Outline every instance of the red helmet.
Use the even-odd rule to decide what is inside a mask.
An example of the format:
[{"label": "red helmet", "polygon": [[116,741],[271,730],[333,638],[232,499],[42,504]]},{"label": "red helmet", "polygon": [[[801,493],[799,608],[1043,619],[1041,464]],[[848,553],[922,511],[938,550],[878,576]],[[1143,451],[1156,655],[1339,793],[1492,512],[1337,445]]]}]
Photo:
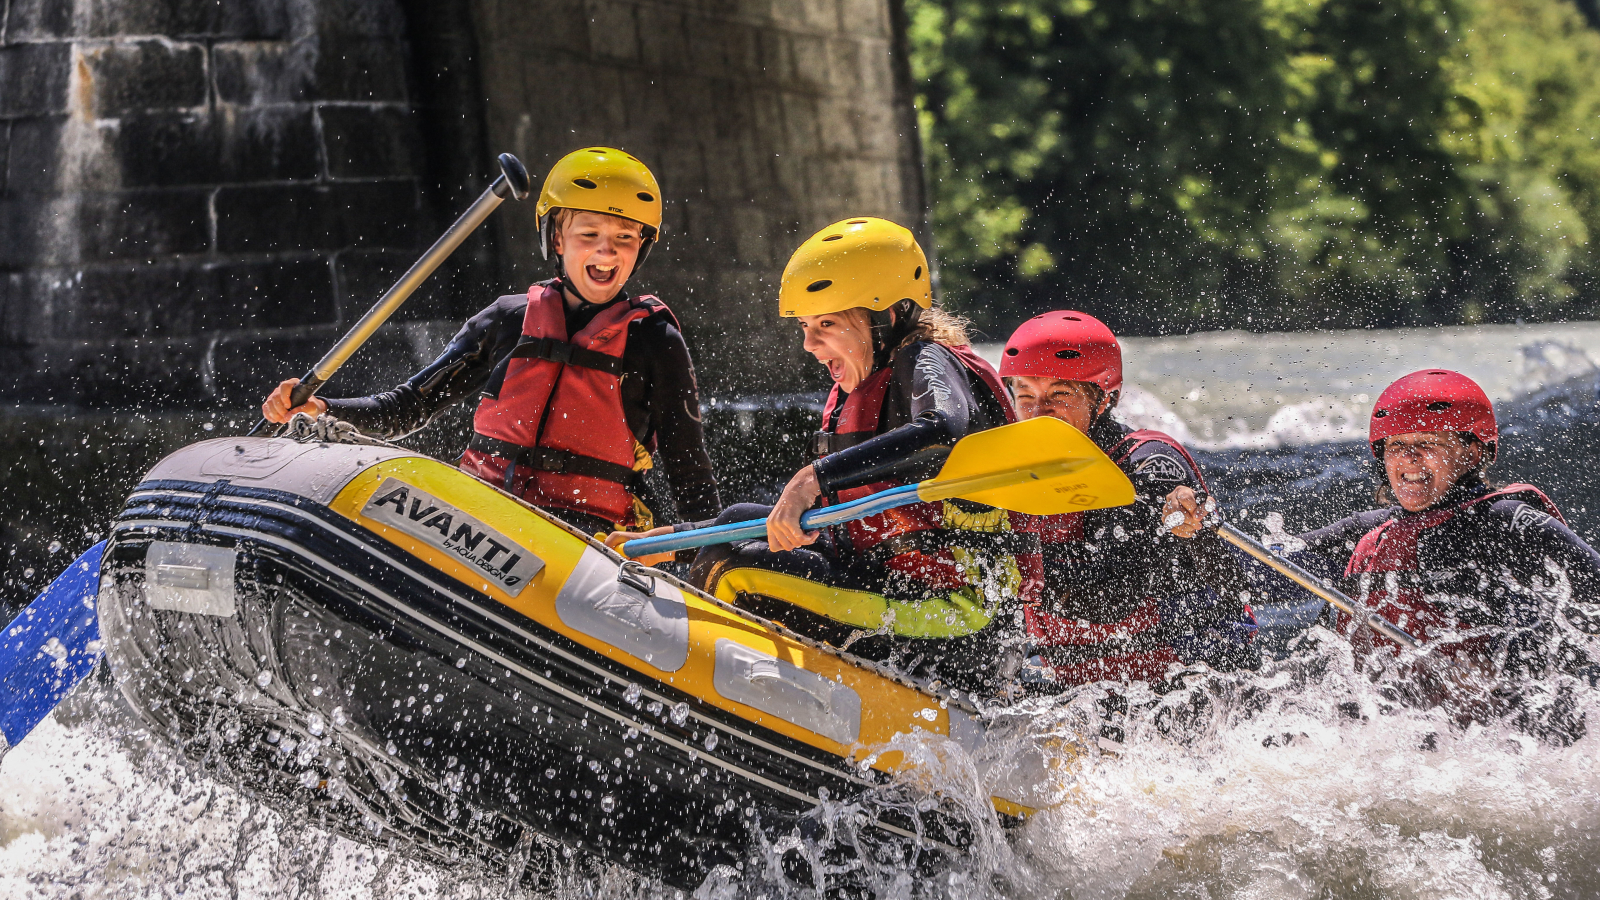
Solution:
[{"label": "red helmet", "polygon": [[1457,432],[1470,434],[1490,447],[1491,459],[1499,436],[1492,402],[1478,384],[1462,374],[1448,370],[1436,369],[1416,372],[1402,377],[1385,389],[1376,402],[1370,422],[1369,439],[1374,455],[1382,459],[1381,442],[1392,436],[1420,432]]},{"label": "red helmet", "polygon": [[1000,376],[1029,376],[1088,382],[1096,385],[1108,393],[1118,391],[1122,385],[1122,369],[1120,345],[1111,330],[1097,319],[1085,313],[1073,311],[1052,311],[1035,317],[1021,325],[1009,339],[1002,356],[999,371]]}]

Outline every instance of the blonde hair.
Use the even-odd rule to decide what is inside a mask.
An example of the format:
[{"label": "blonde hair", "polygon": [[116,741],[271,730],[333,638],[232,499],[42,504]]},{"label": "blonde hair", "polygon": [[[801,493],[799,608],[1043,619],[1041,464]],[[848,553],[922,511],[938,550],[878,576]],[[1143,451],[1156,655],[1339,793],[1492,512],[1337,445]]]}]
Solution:
[{"label": "blonde hair", "polygon": [[969,319],[934,306],[923,311],[916,326],[899,345],[902,346],[918,340],[930,341],[946,346],[965,346],[970,344],[970,338],[968,333]]},{"label": "blonde hair", "polygon": [[[966,318],[946,311],[937,307],[931,307],[922,311],[916,326],[896,345],[896,349],[918,341],[928,341],[947,346],[966,346],[971,343],[967,329],[971,321]],[[832,315],[844,318],[868,340],[869,349],[872,345],[872,322],[868,307],[854,307]]]}]

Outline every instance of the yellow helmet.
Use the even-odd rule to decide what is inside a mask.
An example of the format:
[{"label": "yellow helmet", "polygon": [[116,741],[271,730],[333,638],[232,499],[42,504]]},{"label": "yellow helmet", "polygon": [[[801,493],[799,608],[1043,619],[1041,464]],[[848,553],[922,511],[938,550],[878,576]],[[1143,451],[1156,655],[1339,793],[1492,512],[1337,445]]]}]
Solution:
[{"label": "yellow helmet", "polygon": [[565,208],[621,216],[641,223],[644,227],[639,262],[643,262],[651,245],[658,237],[662,221],[662,203],[658,183],[648,168],[631,154],[613,148],[591,147],[568,153],[554,165],[542,186],[536,209],[539,226],[541,253],[548,259],[550,255],[550,233],[553,220],[550,214],[554,209]]},{"label": "yellow helmet", "polygon": [[924,310],[932,305],[931,280],[927,258],[909,230],[888,220],[872,217],[855,217],[829,225],[804,242],[791,258],[782,275],[779,300],[782,317],[821,315],[860,307],[879,313],[907,300]]}]

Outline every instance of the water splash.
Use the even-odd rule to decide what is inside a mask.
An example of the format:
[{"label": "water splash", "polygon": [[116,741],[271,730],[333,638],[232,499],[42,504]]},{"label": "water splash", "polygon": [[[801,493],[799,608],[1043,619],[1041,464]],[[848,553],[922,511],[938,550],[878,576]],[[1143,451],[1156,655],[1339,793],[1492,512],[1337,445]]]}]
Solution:
[{"label": "water splash", "polygon": [[[1399,704],[1394,689],[1359,672],[1347,643],[1327,631],[1312,631],[1290,657],[1253,674],[1192,676],[1184,688],[1159,696],[1147,688],[1121,689],[1129,701],[1120,746],[1099,741],[1105,685],[993,710],[990,746],[974,757],[941,735],[910,733],[875,751],[902,753],[907,764],[892,782],[858,798],[826,800],[810,820],[773,833],[751,856],[717,872],[695,895],[706,900],[765,897],[816,898],[820,879],[850,883],[881,898],[1207,897],[1540,898],[1591,896],[1600,878],[1600,753],[1592,735],[1558,747],[1500,723],[1459,728],[1442,712]],[[311,810],[287,814],[180,764],[157,738],[136,731],[103,699],[47,721],[0,767],[0,890],[10,897],[228,897],[471,898],[507,896],[503,873],[435,868],[322,830]],[[675,892],[618,870],[557,858],[562,865],[526,896],[671,898]],[[869,820],[907,820],[937,807],[948,831],[966,834],[972,850],[956,857],[939,851],[937,833],[915,841],[885,841]],[[1032,778],[1030,802],[1044,810],[1016,829],[1003,828],[988,799],[996,783]],[[1581,684],[1573,695],[1577,713],[1600,722],[1598,692]]]},{"label": "water splash", "polygon": [[91,691],[45,721],[0,765],[0,896],[22,900],[37,898],[215,897],[222,898],[342,898],[349,900],[470,900],[531,897],[586,898],[601,895],[647,898],[674,896],[622,870],[582,862],[548,847],[534,861],[536,889],[508,890],[503,873],[485,873],[468,864],[454,871],[410,860],[404,851],[354,842],[319,826],[314,810],[286,811],[217,781],[178,760],[161,739],[132,727],[103,691]]}]

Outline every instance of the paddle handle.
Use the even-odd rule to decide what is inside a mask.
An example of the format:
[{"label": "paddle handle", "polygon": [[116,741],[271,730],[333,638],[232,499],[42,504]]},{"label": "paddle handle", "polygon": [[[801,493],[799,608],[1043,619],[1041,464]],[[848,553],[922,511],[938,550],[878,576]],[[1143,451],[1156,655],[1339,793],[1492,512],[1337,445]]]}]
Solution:
[{"label": "paddle handle", "polygon": [[[508,196],[521,200],[528,195],[530,188],[529,176],[523,164],[512,154],[502,154],[499,158],[502,173],[438,239],[304,376],[291,392],[291,409],[307,402],[419,287],[498,207]],[[248,434],[254,435],[267,425],[263,418]]]},{"label": "paddle handle", "polygon": [[1418,649],[1422,643],[1409,633],[1375,613],[1366,610],[1364,606],[1344,593],[1326,584],[1318,577],[1292,562],[1277,555],[1230,524],[1224,523],[1218,528],[1219,536],[1341,611],[1364,624],[1375,632],[1409,649]]},{"label": "paddle handle", "polygon": [[[765,519],[712,526],[629,541],[621,547],[623,554],[632,558],[765,536],[767,528]],[[893,508],[919,502],[918,485],[907,485],[886,490],[850,502],[808,511],[800,517],[800,525],[805,530],[810,531],[873,515]]]}]

